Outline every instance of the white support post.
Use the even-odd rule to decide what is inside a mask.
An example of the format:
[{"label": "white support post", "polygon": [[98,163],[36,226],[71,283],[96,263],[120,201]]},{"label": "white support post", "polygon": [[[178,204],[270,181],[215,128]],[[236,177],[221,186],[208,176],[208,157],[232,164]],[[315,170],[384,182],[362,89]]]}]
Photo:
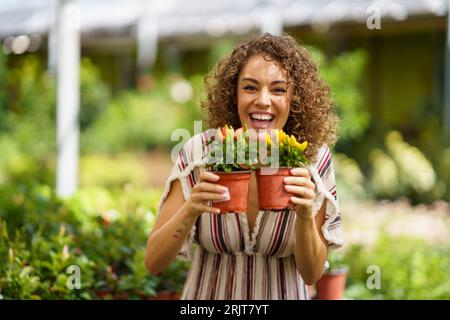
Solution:
[{"label": "white support post", "polygon": [[47,70],[53,74],[51,75],[56,75],[56,59],[57,51],[56,42],[58,26],[57,25],[57,17],[59,5],[59,0],[52,0],[50,3],[50,19],[49,24],[47,50],[48,54],[47,61]]},{"label": "white support post", "polygon": [[79,109],[79,76],[80,54],[80,16],[79,7],[74,0],[59,0],[57,12],[57,120],[57,145],[58,151],[56,181],[56,190],[58,195],[64,197],[70,196],[76,191],[78,183],[79,129],[78,119]]},{"label": "white support post", "polygon": [[156,2],[153,2],[144,0],[140,0],[141,13],[138,20],[136,29],[137,55],[137,63],[139,75],[141,75],[149,73],[153,67],[156,58],[158,46],[158,7]]},{"label": "white support post", "polygon": [[262,8],[262,13],[260,17],[261,21],[260,23],[261,33],[269,33],[277,36],[282,35],[283,31],[283,25],[282,14],[280,10],[274,6],[268,5]]},{"label": "white support post", "polygon": [[149,72],[147,71],[152,68],[156,58],[158,42],[158,29],[156,15],[146,14],[141,16],[138,22],[137,27],[137,61],[138,67],[140,74]]}]

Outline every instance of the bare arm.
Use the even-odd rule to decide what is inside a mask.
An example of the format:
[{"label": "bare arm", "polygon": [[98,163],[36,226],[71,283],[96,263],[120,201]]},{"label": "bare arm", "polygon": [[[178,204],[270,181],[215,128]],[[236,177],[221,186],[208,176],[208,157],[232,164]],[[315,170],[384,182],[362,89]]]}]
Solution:
[{"label": "bare arm", "polygon": [[214,200],[223,199],[224,195],[222,187],[210,182],[217,181],[219,177],[209,172],[202,172],[199,178],[199,182],[193,187],[191,195],[185,202],[180,181],[176,180],[172,183],[170,192],[163,204],[161,208],[152,230],[148,237],[145,261],[146,266],[151,275],[157,275],[173,261],[185,242],[197,218],[201,213],[206,212],[219,213],[218,209],[207,205],[207,201]]},{"label": "bare arm", "polygon": [[326,203],[324,203],[318,214],[314,217],[304,218],[299,215],[297,217],[295,229],[296,235],[295,255],[297,267],[302,277],[307,285],[311,285],[318,281],[322,275],[324,265],[328,255],[328,243],[324,238],[321,230],[320,229],[323,224],[325,217],[325,213]]},{"label": "bare arm", "polygon": [[323,203],[318,213],[314,216],[312,209],[315,196],[315,184],[310,180],[309,172],[305,169],[296,168],[292,170],[293,178],[292,176],[285,179],[286,186],[286,190],[293,193],[295,196],[291,197],[291,201],[296,205],[295,209],[297,216],[295,230],[296,237],[295,252],[296,265],[303,279],[307,285],[311,285],[318,281],[322,275],[324,265],[328,255],[328,244],[322,233],[321,228],[325,220],[326,201]]}]

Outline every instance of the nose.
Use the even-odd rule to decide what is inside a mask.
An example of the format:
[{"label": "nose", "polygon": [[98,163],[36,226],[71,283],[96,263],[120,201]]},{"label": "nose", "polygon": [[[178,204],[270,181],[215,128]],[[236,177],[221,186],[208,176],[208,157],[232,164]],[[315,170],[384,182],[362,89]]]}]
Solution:
[{"label": "nose", "polygon": [[264,88],[260,90],[256,99],[256,105],[262,107],[269,107],[271,103],[270,96],[270,92],[266,89]]}]

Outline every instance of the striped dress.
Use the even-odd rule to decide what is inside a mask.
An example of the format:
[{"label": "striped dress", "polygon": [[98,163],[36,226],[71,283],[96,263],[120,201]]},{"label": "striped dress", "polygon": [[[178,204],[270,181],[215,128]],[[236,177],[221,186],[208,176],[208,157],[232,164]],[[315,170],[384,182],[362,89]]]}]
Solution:
[{"label": "striped dress", "polygon": [[[250,233],[246,215],[231,212],[219,214],[204,213],[199,216],[180,252],[177,257],[192,261],[181,298],[195,300],[199,299],[244,300],[288,299],[299,300],[308,299],[306,287],[296,267],[294,254],[295,240],[295,225],[296,215],[289,209],[282,211],[259,211],[251,235]],[[308,168],[315,183],[317,196],[313,210],[318,211],[325,199],[327,201],[325,222],[321,230],[331,249],[341,246],[343,241],[340,215],[337,198],[333,166],[330,150],[324,145],[318,152],[316,163]],[[160,207],[169,193],[171,182],[176,179],[180,180],[185,200],[189,197],[192,188],[197,181],[200,170],[202,145],[207,138],[205,134],[199,134],[190,139],[180,152],[168,180],[160,202]]]}]

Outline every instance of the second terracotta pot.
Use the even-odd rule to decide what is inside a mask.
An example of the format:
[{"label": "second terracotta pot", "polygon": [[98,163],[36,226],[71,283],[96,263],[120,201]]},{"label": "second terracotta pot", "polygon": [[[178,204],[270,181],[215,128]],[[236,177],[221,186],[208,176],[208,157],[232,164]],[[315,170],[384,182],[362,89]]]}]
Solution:
[{"label": "second terracotta pot", "polygon": [[277,210],[287,208],[293,208],[294,204],[289,199],[294,195],[286,191],[285,188],[284,178],[290,175],[291,168],[264,168],[256,170],[256,174],[258,191],[259,208],[267,210]]},{"label": "second terracotta pot", "polygon": [[212,172],[220,177],[220,178],[217,184],[227,187],[229,191],[230,199],[226,201],[217,202],[213,202],[212,206],[220,209],[221,213],[230,212],[238,212],[243,213],[247,212],[248,202],[248,198],[250,175],[251,175],[250,171],[246,171],[224,172],[216,172]]},{"label": "second terracotta pot", "polygon": [[320,278],[316,284],[316,294],[315,299],[324,300],[340,300],[344,299],[344,295],[346,284],[346,279],[347,269],[343,269],[337,270],[330,272],[326,273]]}]

